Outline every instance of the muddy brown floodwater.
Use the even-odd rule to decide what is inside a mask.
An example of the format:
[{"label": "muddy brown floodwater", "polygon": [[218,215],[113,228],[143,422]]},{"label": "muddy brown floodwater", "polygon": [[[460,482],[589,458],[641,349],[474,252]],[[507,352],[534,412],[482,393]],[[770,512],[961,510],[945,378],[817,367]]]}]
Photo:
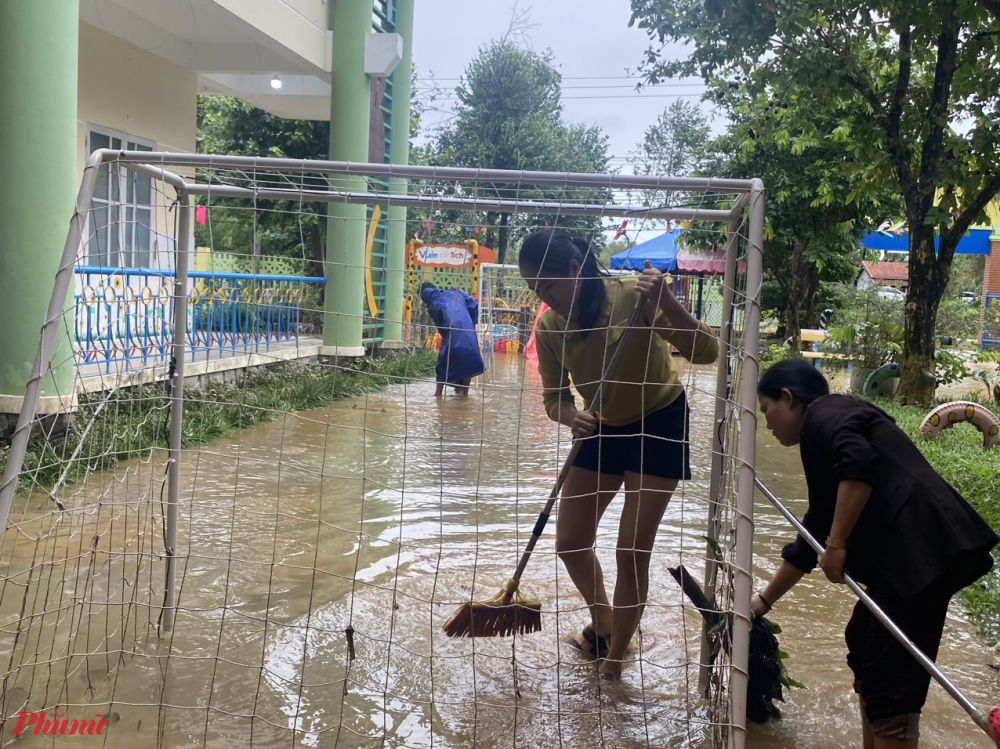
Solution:
[{"label": "muddy brown floodwater", "polygon": [[[622,683],[608,688],[564,640],[587,622],[587,613],[554,554],[550,527],[529,566],[521,588],[544,603],[543,632],[515,640],[448,640],[440,626],[462,600],[491,597],[510,576],[567,448],[565,437],[543,414],[536,376],[515,357],[498,357],[490,377],[468,398],[433,398],[433,383],[419,382],[256,427],[186,453],[183,465],[180,608],[174,634],[158,637],[153,626],[162,594],[162,559],[138,563],[114,554],[116,537],[149,554],[162,552],[156,502],[163,456],[129,462],[76,488],[76,502],[114,493],[120,511],[101,533],[107,561],[92,580],[78,570],[60,593],[76,616],[42,618],[34,649],[40,662],[58,665],[12,687],[28,710],[57,703],[69,719],[111,709],[121,717],[103,737],[74,737],[72,746],[141,747],[571,747],[709,747],[709,712],[697,695],[700,624],[666,569],[680,560],[697,572],[702,565],[715,370],[697,367],[686,374],[691,401],[694,476],[673,499],[660,529],[651,569],[650,601]],[[850,592],[813,573],[774,610],[791,674],[808,688],[788,693],[782,721],[750,728],[748,745],[756,749],[832,749],[859,746],[857,712],[841,634],[853,604]],[[953,604],[940,659],[941,666],[978,705],[988,708],[1000,695],[992,654]],[[942,689],[933,684],[922,727],[924,749],[992,746]],[[801,515],[804,489],[797,454],[758,432],[758,471],[764,482]],[[755,574],[770,575],[792,531],[759,496],[756,508]],[[602,522],[598,542],[612,586],[617,503]],[[81,640],[92,653],[125,643],[128,656],[63,659],[65,651],[82,652]],[[26,546],[9,557],[12,578],[37,551]],[[70,740],[23,736],[21,746],[71,746]],[[0,608],[5,623],[22,603],[7,590]],[[144,597],[119,581],[135,571],[148,592]],[[58,542],[72,543],[95,534],[79,528]],[[80,597],[113,601],[110,607],[78,604]],[[352,628],[355,659],[350,658],[347,629]],[[8,653],[14,642],[4,633],[0,644]]]}]

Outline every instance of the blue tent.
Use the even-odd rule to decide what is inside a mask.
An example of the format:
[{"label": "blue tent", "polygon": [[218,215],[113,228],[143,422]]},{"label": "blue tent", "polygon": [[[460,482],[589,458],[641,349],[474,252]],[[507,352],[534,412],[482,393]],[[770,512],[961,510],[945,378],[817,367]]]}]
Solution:
[{"label": "blue tent", "polygon": [[[904,253],[908,252],[908,233],[888,234],[874,232],[866,235],[862,241],[863,246],[870,250]],[[966,254],[989,255],[991,230],[973,229],[960,239],[956,250],[956,254]],[[939,237],[935,236],[935,249],[939,243]]]},{"label": "blue tent", "polygon": [[611,269],[621,269],[641,271],[645,266],[645,261],[649,260],[653,267],[664,273],[672,273],[677,271],[677,258],[678,248],[677,241],[681,233],[682,229],[674,229],[643,243],[612,256],[610,262]]}]

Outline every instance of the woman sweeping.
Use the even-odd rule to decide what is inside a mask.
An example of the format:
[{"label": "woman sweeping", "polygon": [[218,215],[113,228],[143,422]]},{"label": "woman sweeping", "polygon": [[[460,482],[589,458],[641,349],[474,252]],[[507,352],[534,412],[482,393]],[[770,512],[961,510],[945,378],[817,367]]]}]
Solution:
[{"label": "woman sweeping", "polygon": [[[690,479],[687,402],[669,347],[671,343],[690,361],[707,364],[717,359],[718,345],[711,331],[691,316],[670,292],[660,271],[648,267],[638,279],[616,279],[603,275],[587,242],[545,229],[529,236],[520,249],[519,266],[526,283],[550,309],[539,318],[536,330],[538,368],[543,384],[543,403],[550,418],[572,429],[573,438],[584,440],[562,488],[556,535],[556,550],[590,610],[591,623],[571,642],[588,654],[602,659],[601,672],[603,678],[620,679],[623,657],[639,623],[647,595],[649,562],[657,528],[679,480]],[[612,605],[605,590],[602,568],[594,549],[599,520],[624,484],[625,498],[617,539],[617,578]],[[601,403],[593,403],[604,371],[641,295],[647,300],[639,326],[631,332],[616,372],[604,386]],[[597,415],[578,409],[570,388],[570,378],[577,389]]]},{"label": "woman sweeping", "polygon": [[[885,412],[868,402],[842,395],[831,395],[824,376],[808,362],[796,359],[777,363],[764,373],[758,385],[759,402],[768,428],[784,447],[798,445],[809,492],[809,505],[803,523],[813,536],[827,540],[819,564],[830,581],[843,584],[845,571],[868,588],[869,595],[929,658],[936,658],[951,596],[992,569],[991,550],[998,541],[997,535],[946,481],[935,472],[918,449]],[[864,749],[918,747],[919,718],[931,677],[859,601],[846,628],[847,659],[860,700]],[[764,614],[817,563],[817,555],[800,536],[782,550],[783,563],[767,587],[751,601],[755,614]]]},{"label": "woman sweeping", "polygon": [[457,289],[440,289],[430,282],[424,282],[420,288],[420,296],[440,334],[442,339],[436,370],[437,382],[435,396],[442,396],[445,385],[453,386],[459,395],[467,396],[472,377],[482,374],[485,369],[473,320],[478,316],[478,303],[469,294]]}]

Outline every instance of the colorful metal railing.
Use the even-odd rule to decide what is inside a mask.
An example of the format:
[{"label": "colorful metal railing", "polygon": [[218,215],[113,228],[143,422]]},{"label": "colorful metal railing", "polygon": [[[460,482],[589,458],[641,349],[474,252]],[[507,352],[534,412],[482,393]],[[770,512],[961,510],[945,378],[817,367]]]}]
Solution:
[{"label": "colorful metal railing", "polygon": [[[169,270],[116,268],[93,266],[77,266],[74,301],[74,355],[76,366],[99,365],[105,373],[118,372],[136,367],[163,365],[168,361],[172,336],[174,272]],[[189,309],[186,336],[191,361],[267,351],[276,344],[298,341],[303,309],[319,307],[319,289],[326,283],[324,278],[191,271],[187,298]]]}]

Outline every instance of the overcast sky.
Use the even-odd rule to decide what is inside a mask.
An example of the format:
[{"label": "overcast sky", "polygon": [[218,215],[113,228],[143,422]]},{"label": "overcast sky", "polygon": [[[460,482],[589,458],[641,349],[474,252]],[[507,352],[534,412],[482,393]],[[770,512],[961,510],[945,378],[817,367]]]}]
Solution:
[{"label": "overcast sky", "polygon": [[[636,93],[634,72],[649,42],[641,29],[629,28],[630,0],[520,0],[518,8],[528,11],[533,28],[528,32],[531,47],[537,51],[550,49],[563,78],[563,105],[567,121],[598,125],[610,139],[609,152],[615,157],[612,166],[623,166],[625,158],[641,140],[646,129],[678,95],[696,103],[703,88],[700,81],[672,82]],[[479,48],[504,34],[510,24],[514,0],[418,0],[415,11],[414,58],[422,88],[432,72],[439,86],[449,93]],[[425,130],[448,119],[448,112],[428,112],[423,121]],[[452,102],[446,99],[436,103],[438,109],[448,109]],[[711,109],[702,103],[703,110],[710,116]],[[671,52],[683,56],[683,48]],[[713,130],[720,130],[721,123],[716,122]]]}]

